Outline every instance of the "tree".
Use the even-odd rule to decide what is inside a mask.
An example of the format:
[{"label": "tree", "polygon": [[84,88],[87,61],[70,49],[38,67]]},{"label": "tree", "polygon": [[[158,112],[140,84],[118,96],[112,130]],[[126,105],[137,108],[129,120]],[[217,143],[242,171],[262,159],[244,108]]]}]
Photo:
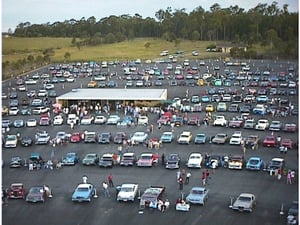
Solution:
[{"label": "tree", "polygon": [[68,52],[67,51],[64,55],[65,60],[69,60],[71,58],[71,54]]}]

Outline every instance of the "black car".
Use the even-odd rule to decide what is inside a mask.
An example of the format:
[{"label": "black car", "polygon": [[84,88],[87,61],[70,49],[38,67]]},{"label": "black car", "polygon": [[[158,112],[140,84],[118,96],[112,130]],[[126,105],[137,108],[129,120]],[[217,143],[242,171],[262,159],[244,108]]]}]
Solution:
[{"label": "black car", "polygon": [[22,137],[21,141],[21,145],[25,147],[30,146],[31,146],[33,142],[32,138],[28,137]]},{"label": "black car", "polygon": [[178,169],[180,167],[180,163],[181,159],[180,160],[179,154],[175,153],[171,153],[167,156],[166,161],[167,159],[165,166],[166,169]]},{"label": "black car", "polygon": [[112,141],[112,137],[111,133],[107,132],[103,133],[102,133],[98,135],[98,143],[104,144],[108,144]]},{"label": "black car", "polygon": [[126,141],[127,137],[127,136],[125,132],[117,132],[115,136],[114,137],[114,141],[113,139],[114,143],[118,144],[122,144],[125,139]]},{"label": "black car", "polygon": [[11,168],[20,168],[23,164],[23,159],[22,161],[21,157],[17,156],[15,156],[11,158],[10,165]]}]

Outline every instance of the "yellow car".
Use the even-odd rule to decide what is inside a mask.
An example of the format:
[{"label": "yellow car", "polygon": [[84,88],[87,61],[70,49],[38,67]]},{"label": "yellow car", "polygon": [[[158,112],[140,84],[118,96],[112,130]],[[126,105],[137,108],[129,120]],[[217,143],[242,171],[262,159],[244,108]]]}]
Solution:
[{"label": "yellow car", "polygon": [[212,104],[208,104],[205,109],[207,113],[208,112],[214,112],[214,106]]},{"label": "yellow car", "polygon": [[4,106],[2,108],[2,116],[7,115],[8,115],[9,111],[8,107]]},{"label": "yellow car", "polygon": [[90,81],[88,84],[88,88],[95,88],[97,86],[97,82],[95,81]]}]

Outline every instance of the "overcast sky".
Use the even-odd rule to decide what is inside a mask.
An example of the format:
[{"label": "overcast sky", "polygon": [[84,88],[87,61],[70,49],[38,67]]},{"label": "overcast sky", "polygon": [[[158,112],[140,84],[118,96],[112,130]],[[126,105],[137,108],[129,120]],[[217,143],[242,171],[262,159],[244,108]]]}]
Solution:
[{"label": "overcast sky", "polygon": [[[208,11],[211,6],[218,1],[202,0],[2,0],[2,30],[7,32],[10,27],[13,31],[17,25],[23,22],[29,22],[32,24],[41,24],[49,22],[52,23],[57,21],[61,22],[72,19],[79,20],[84,16],[86,20],[93,15],[97,21],[102,18],[113,15],[119,16],[126,14],[133,16],[137,13],[144,18],[148,17],[155,18],[155,12],[161,9],[165,10],[170,6],[173,10],[185,8],[187,13],[188,13],[200,6],[205,10]],[[273,0],[223,0],[222,3],[217,3],[223,8],[236,5],[247,10],[256,6],[260,3],[272,4]],[[289,12],[298,12],[299,7],[298,0],[276,0],[280,9],[282,9],[284,4],[289,4],[288,8]]]}]

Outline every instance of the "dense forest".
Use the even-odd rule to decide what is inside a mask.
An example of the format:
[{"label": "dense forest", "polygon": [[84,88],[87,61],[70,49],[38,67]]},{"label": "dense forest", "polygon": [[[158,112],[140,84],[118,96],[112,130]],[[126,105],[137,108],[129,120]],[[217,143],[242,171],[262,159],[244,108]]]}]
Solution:
[{"label": "dense forest", "polygon": [[168,41],[174,41],[178,39],[214,41],[229,41],[235,43],[242,43],[250,48],[253,45],[269,46],[282,56],[289,56],[298,57],[298,13],[290,13],[288,10],[288,4],[283,5],[283,9],[278,7],[278,3],[274,1],[271,5],[265,4],[259,4],[255,7],[246,11],[236,5],[228,8],[221,8],[219,4],[213,4],[207,12],[200,6],[188,14],[185,9],[178,9],[174,10],[170,7],[165,10],[161,9],[156,12],[154,18],[143,18],[138,13],[133,16],[127,15],[105,17],[97,21],[93,15],[87,19],[83,17],[79,20],[72,19],[61,22],[48,23],[44,24],[32,24],[28,22],[21,23],[17,26],[13,35],[17,37],[72,37],[75,45],[95,45],[118,42],[139,37],[148,37],[161,38]]}]

